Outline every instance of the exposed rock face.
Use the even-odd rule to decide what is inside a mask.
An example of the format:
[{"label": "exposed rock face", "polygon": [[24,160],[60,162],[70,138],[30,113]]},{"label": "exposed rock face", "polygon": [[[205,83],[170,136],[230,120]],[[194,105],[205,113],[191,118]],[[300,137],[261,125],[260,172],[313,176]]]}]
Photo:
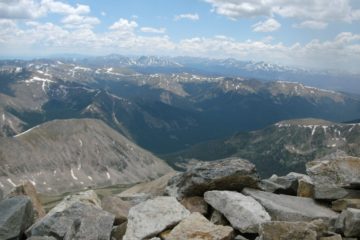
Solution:
[{"label": "exposed rock face", "polygon": [[127,218],[129,210],[132,206],[129,202],[124,201],[117,197],[110,196],[106,196],[108,197],[103,198],[101,202],[102,209],[114,215],[115,217],[115,225],[119,225],[127,220]]},{"label": "exposed rock face", "polygon": [[104,186],[122,183],[133,183],[151,180],[167,173],[172,170],[166,163],[145,150],[139,147],[99,120],[89,119],[72,119],[70,120],[56,120],[42,124],[14,137],[0,138],[0,166],[9,166],[0,173],[0,186],[4,186],[4,190],[8,191],[18,184],[31,180],[39,192],[56,193],[83,189],[89,186]]},{"label": "exposed rock face", "polygon": [[206,218],[199,213],[193,213],[187,217],[183,220],[172,230],[171,230],[170,234],[165,237],[165,240],[179,240],[200,239],[210,239],[229,240],[233,239],[233,229],[228,226],[223,226],[215,225],[207,220]]},{"label": "exposed rock face", "polygon": [[287,194],[291,195],[295,195],[297,194],[298,184],[298,179],[296,176],[292,175],[288,175],[279,177],[280,176],[274,175],[269,178],[270,179],[265,179],[261,181],[260,186],[261,189],[268,192],[279,193]]},{"label": "exposed rock face", "polygon": [[332,209],[335,211],[340,212],[348,208],[355,208],[360,209],[360,199],[338,199],[340,200],[333,201],[332,204]]},{"label": "exposed rock face", "polygon": [[208,205],[202,197],[194,196],[196,197],[187,197],[182,200],[181,199],[181,204],[192,213],[197,212],[203,214],[201,215],[206,215],[208,211]]},{"label": "exposed rock face", "polygon": [[255,165],[246,160],[237,158],[230,158],[211,162],[202,162],[196,165],[184,173],[180,173],[171,179],[170,180],[166,189],[167,194],[181,199],[187,196],[202,196],[204,192],[212,190],[236,190],[240,191],[245,187],[257,187],[259,179],[256,170]]},{"label": "exposed rock face", "polygon": [[135,206],[130,209],[128,217],[128,221],[126,233],[123,239],[126,240],[133,240],[138,239],[149,238],[155,236],[167,228],[176,224],[182,220],[191,213],[184,207],[173,197],[157,197],[157,198],[146,201]]},{"label": "exposed rock face", "polygon": [[311,178],[315,186],[314,195],[315,199],[331,199],[350,198],[354,197],[356,198],[360,198],[360,190],[356,189],[360,186],[360,158],[352,157],[338,157],[340,158],[328,160],[324,159],[310,162],[306,165],[308,174]]},{"label": "exposed rock face", "polygon": [[360,237],[360,209],[358,209],[348,208],[341,213],[336,223],[336,227],[342,232],[343,232],[346,237]]},{"label": "exposed rock face", "polygon": [[226,219],[224,215],[215,209],[214,208],[210,216],[210,222],[211,222],[217,225],[224,225],[222,226],[230,225],[229,221]]},{"label": "exposed rock face", "polygon": [[32,225],[34,221],[34,213],[31,200],[25,196],[15,196],[15,197],[7,199],[0,202],[0,239],[13,239],[15,240],[24,238],[22,237],[26,229]]},{"label": "exposed rock face", "polygon": [[110,239],[114,219],[113,215],[102,210],[93,205],[88,205],[80,202],[76,202],[61,212],[52,213],[48,214],[42,219],[33,225],[27,232],[27,236],[53,236],[59,239],[87,239],[91,240],[106,239]]},{"label": "exposed rock face", "polygon": [[209,191],[204,194],[205,201],[211,205],[214,208],[223,214],[229,221],[233,227],[241,232],[246,233],[257,233],[260,224],[271,220],[271,218],[264,208],[255,200],[251,197],[245,196],[241,193],[228,191]]},{"label": "exposed rock face", "polygon": [[117,226],[114,226],[111,233],[111,240],[122,240],[124,235],[125,235],[126,230],[127,222],[125,222]]},{"label": "exposed rock face", "polygon": [[32,204],[33,204],[34,214],[35,219],[38,219],[44,217],[46,213],[40,201],[39,197],[35,188],[31,182],[25,182],[24,184],[17,186],[7,195],[7,197],[11,197],[15,196],[22,195],[28,196],[31,200]]},{"label": "exposed rock face", "polygon": [[302,197],[313,198],[314,194],[314,186],[311,180],[312,179],[307,179],[303,178],[298,180],[298,185],[297,196]]},{"label": "exposed rock face", "polygon": [[316,240],[320,237],[322,233],[317,231],[321,230],[317,225],[313,223],[303,222],[292,222],[274,221],[272,222],[267,222],[262,224],[260,228],[260,240],[300,240]]},{"label": "exposed rock face", "polygon": [[260,203],[267,211],[270,215],[273,221],[309,221],[317,219],[322,219],[326,222],[335,221],[338,215],[337,213],[331,210],[316,203],[313,199],[284,195],[279,195],[271,193],[261,191],[247,188],[242,191],[243,195],[244,194],[252,197]]}]

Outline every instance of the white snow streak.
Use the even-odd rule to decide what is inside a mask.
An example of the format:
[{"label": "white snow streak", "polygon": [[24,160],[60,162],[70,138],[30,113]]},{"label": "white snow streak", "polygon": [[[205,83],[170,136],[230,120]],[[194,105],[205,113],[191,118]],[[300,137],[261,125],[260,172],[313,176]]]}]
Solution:
[{"label": "white snow streak", "polygon": [[14,187],[16,187],[16,184],[9,178],[6,180]]},{"label": "white snow streak", "polygon": [[107,175],[107,179],[110,179],[111,177],[108,171],[106,174]]},{"label": "white snow streak", "polygon": [[92,181],[93,181],[93,178],[90,176],[88,176],[88,179]]},{"label": "white snow streak", "polygon": [[78,179],[74,174],[72,167],[70,172],[71,174],[71,175],[74,180],[78,180]]}]

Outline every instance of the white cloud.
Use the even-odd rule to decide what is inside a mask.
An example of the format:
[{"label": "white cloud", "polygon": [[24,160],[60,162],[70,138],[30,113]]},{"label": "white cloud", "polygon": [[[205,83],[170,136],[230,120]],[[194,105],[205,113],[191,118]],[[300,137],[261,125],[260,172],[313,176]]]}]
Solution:
[{"label": "white cloud", "polygon": [[255,17],[273,17],[275,14],[285,18],[294,18],[306,21],[310,20],[326,22],[333,21],[345,21],[349,22],[357,20],[360,20],[360,9],[354,9],[351,5],[351,1],[347,0],[250,0],[202,0],[209,3],[212,5],[212,10],[218,14],[226,16],[232,19]]},{"label": "white cloud", "polygon": [[120,18],[120,19],[109,27],[110,31],[111,30],[123,32],[131,32],[139,25],[134,21],[130,21],[126,19]]},{"label": "white cloud", "polygon": [[77,15],[86,14],[90,13],[90,7],[86,5],[78,4],[74,7],[68,4],[64,3],[60,1],[50,0],[40,0],[42,1],[34,0],[4,0],[0,2],[0,18],[7,19],[29,19],[38,18],[44,16],[48,13],[52,13],[68,15]]},{"label": "white cloud", "polygon": [[77,15],[73,14],[74,15],[69,15],[62,19],[61,22],[68,28],[91,28],[95,25],[99,24],[100,22],[100,20],[98,18],[94,17]]},{"label": "white cloud", "polygon": [[272,32],[278,30],[281,26],[281,24],[277,21],[274,19],[271,18],[263,22],[261,21],[257,23],[252,26],[254,32]]},{"label": "white cloud", "polygon": [[192,14],[190,13],[186,13],[188,14],[184,14],[176,15],[174,18],[174,20],[177,21],[182,19],[193,20],[191,21],[196,21],[200,19],[199,15],[196,13]]},{"label": "white cloud", "polygon": [[152,33],[161,34],[166,32],[166,29],[164,28],[157,28],[147,27],[143,27],[139,29],[142,30],[140,31],[147,33]]},{"label": "white cloud", "polygon": [[317,21],[310,20],[308,21],[304,21],[298,24],[294,24],[293,27],[297,28],[301,28],[318,29],[323,29],[327,28],[328,24],[327,22]]}]

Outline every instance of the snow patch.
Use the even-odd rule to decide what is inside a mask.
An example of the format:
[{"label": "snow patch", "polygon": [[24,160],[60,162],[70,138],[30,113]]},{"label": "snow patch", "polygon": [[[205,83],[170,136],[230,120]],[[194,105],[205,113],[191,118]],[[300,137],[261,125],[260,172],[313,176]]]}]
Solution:
[{"label": "snow patch", "polygon": [[14,137],[18,137],[25,134],[38,127],[39,126],[35,126],[35,127],[29,129],[25,131],[14,136]]},{"label": "snow patch", "polygon": [[110,180],[111,178],[110,174],[108,173],[110,172],[106,172],[107,178],[108,179]]},{"label": "snow patch", "polygon": [[84,146],[83,145],[83,143],[81,139],[79,139],[80,147]]},{"label": "snow patch", "polygon": [[5,114],[3,112],[2,117],[2,121],[5,122],[6,118]]},{"label": "snow patch", "polygon": [[93,181],[93,178],[91,176],[87,176],[90,181]]},{"label": "snow patch", "polygon": [[71,172],[71,176],[74,180],[78,180],[78,179],[75,175],[72,168],[71,167],[70,174]]},{"label": "snow patch", "polygon": [[4,188],[4,186],[0,181],[0,187],[3,188]]},{"label": "snow patch", "polygon": [[9,178],[6,180],[14,187],[16,187],[16,184]]},{"label": "snow patch", "polygon": [[32,180],[28,180],[32,183],[32,185],[36,186],[36,182]]}]

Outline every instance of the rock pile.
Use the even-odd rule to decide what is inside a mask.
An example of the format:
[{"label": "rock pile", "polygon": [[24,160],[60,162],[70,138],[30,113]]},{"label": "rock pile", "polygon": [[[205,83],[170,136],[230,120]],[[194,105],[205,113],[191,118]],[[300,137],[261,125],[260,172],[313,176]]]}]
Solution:
[{"label": "rock pile", "polygon": [[[92,190],[68,196],[44,216],[40,217],[36,192],[19,190],[20,194],[7,194],[0,203],[0,239],[27,239],[34,240],[75,239],[138,240],[142,239],[165,240],[279,240],[351,240],[360,238],[360,199],[357,194],[360,189],[360,159],[347,157],[329,160],[314,161],[307,164],[307,175],[294,173],[283,176],[273,176],[268,179],[260,180],[256,172],[255,166],[246,160],[233,158],[198,164],[184,173],[172,174],[148,183],[137,185],[118,195],[108,196],[101,200]],[[29,185],[25,188],[20,186],[16,189],[32,189]]]}]

